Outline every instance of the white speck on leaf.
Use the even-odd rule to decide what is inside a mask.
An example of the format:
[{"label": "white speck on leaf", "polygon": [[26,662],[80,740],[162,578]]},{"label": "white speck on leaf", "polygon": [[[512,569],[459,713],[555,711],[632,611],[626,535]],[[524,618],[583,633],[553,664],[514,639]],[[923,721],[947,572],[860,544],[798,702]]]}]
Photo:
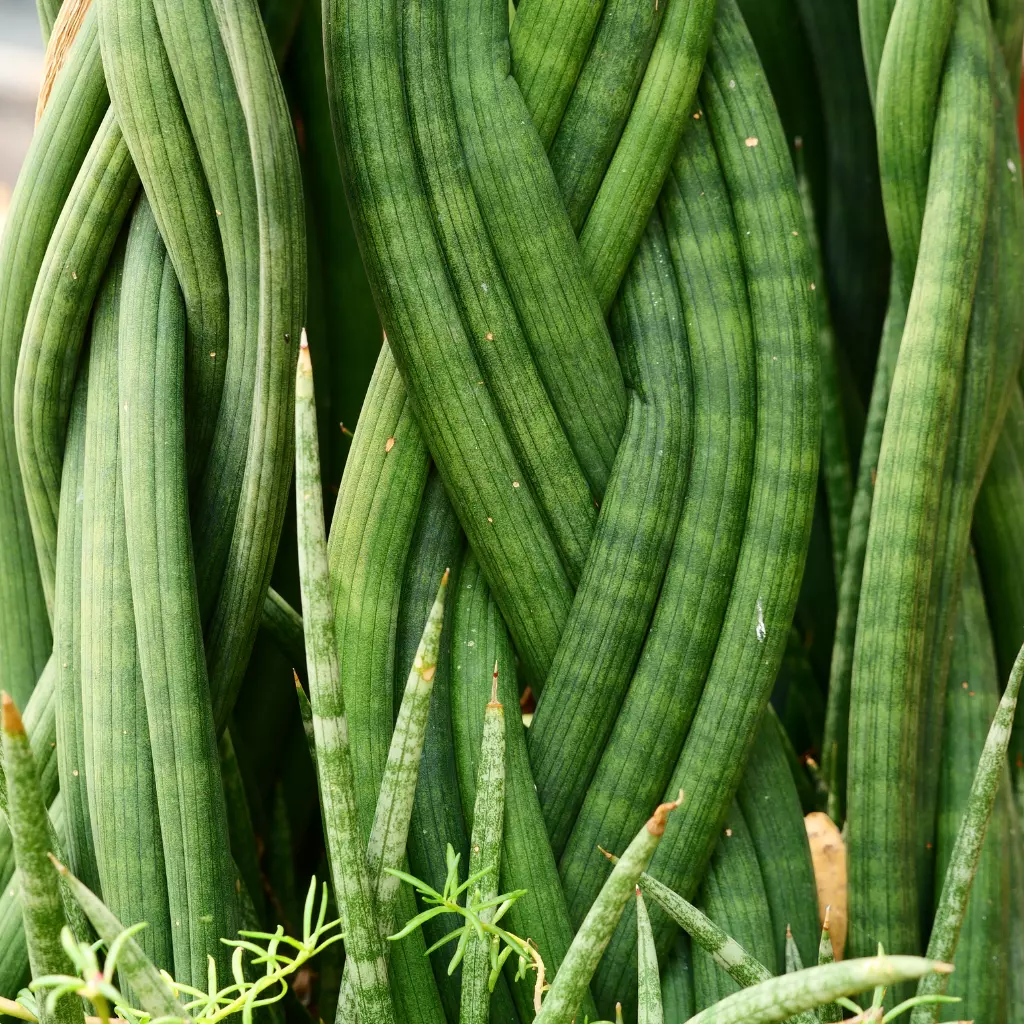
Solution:
[{"label": "white speck on leaf", "polygon": [[756,629],[756,634],[758,641],[763,643],[766,637],[766,628],[763,611],[763,605],[760,596],[756,603],[756,612],[757,616]]}]

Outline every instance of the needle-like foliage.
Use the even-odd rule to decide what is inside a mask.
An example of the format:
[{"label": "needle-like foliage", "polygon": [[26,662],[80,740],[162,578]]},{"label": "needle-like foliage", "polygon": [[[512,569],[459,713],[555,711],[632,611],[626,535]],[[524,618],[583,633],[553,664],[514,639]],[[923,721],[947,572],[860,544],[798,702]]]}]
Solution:
[{"label": "needle-like foliage", "polygon": [[[134,936],[146,926],[142,922],[112,935],[97,921],[101,937],[96,943],[77,942],[66,927],[61,942],[76,973],[42,976],[32,981],[29,992],[46,995],[42,1008],[26,992],[13,1006],[0,1005],[0,1012],[35,1022],[39,1008],[50,1009],[62,996],[73,994],[91,1003],[100,1022],[107,1024],[115,1017],[128,1024],[156,1024],[180,1019],[198,1024],[217,1024],[240,1012],[244,1024],[250,1024],[254,1010],[281,1000],[289,989],[289,978],[318,954],[343,938],[339,919],[328,920],[328,895],[325,883],[317,903],[317,881],[313,878],[305,901],[300,939],[284,934],[283,927],[271,932],[241,930],[237,939],[221,939],[232,950],[230,983],[221,985],[214,959],[210,957],[207,990],[176,982],[165,972],[158,972],[134,941]],[[116,984],[118,971],[140,997],[142,1008],[131,1007]],[[101,966],[100,952],[107,947]]]},{"label": "needle-like foliage", "polygon": [[[399,931],[388,937],[393,941],[403,939],[429,920],[442,914],[455,913],[463,919],[463,924],[446,935],[428,949],[428,954],[451,941],[458,942],[448,968],[449,974],[453,973],[463,959],[470,936],[497,938],[498,944],[491,942],[491,970],[487,985],[492,991],[502,967],[513,953],[518,957],[519,967],[517,979],[523,977],[531,966],[538,971],[538,984],[543,984],[544,966],[539,951],[527,941],[501,927],[500,922],[514,902],[524,895],[527,890],[518,890],[483,899],[477,899],[475,887],[494,870],[490,866],[459,882],[459,857],[450,844],[446,847],[448,871],[443,889],[439,892],[423,881],[402,870],[387,869],[389,874],[411,885],[428,908],[413,918]],[[482,915],[493,908],[493,915],[486,921]],[[468,893],[463,903],[459,900]]]}]

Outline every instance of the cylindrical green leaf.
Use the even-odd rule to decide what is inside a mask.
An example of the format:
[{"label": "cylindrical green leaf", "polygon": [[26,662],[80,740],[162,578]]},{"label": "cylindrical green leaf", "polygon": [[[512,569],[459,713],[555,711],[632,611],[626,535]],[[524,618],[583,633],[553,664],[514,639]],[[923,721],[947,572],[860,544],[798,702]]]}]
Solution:
[{"label": "cylindrical green leaf", "polygon": [[47,606],[34,550],[24,488],[19,471],[13,412],[16,372],[26,318],[34,288],[53,230],[108,104],[99,48],[95,12],[87,12],[28,148],[0,237],[0,475],[6,484],[0,488],[0,668],[7,688],[23,707],[51,650]]},{"label": "cylindrical green leaf", "polygon": [[[2,750],[8,790],[9,818],[20,879],[20,898],[28,954],[33,976],[70,973],[73,968],[61,942],[61,931],[68,924],[61,898],[57,875],[48,857],[51,843],[47,814],[31,749],[20,714],[9,695],[2,693]],[[41,1012],[41,1024],[82,1024],[83,1015],[80,1002],[69,993],[58,1000],[53,1013]]]},{"label": "cylindrical green leaf", "polygon": [[363,1024],[390,1024],[395,1018],[388,986],[387,968],[375,915],[374,901],[357,811],[355,778],[338,667],[320,479],[312,369],[304,338],[300,348],[295,388],[296,511],[307,664],[317,751],[317,766],[325,834],[342,917],[348,963],[354,987],[356,1009]]},{"label": "cylindrical green leaf", "polygon": [[664,1024],[665,1019],[661,991],[657,954],[650,922],[640,887],[636,886],[636,897],[638,936],[638,1024]]},{"label": "cylindrical green leaf", "polygon": [[678,801],[660,805],[620,858],[580,927],[551,985],[534,1024],[569,1024],[575,1017],[587,991],[587,987],[621,917],[624,908],[661,841],[669,814],[678,807],[683,798],[681,793]]},{"label": "cylindrical green leaf", "polygon": [[888,986],[922,977],[930,972],[949,973],[949,965],[917,957],[905,956],[877,956],[814,967],[772,979],[729,996],[691,1018],[688,1024],[775,1024],[841,996],[849,996],[878,985]]},{"label": "cylindrical green leaf", "polygon": [[173,269],[147,201],[141,201],[134,216],[125,257],[118,345],[118,390],[121,470],[128,558],[138,646],[167,879],[175,973],[185,984],[205,984],[208,956],[213,956],[227,973],[230,953],[219,940],[235,933],[239,924],[227,825],[192,555],[185,453],[185,310]]},{"label": "cylindrical green leaf", "polygon": [[[491,698],[485,709],[482,738],[476,782],[476,794],[470,840],[469,877],[488,872],[466,892],[467,905],[492,899],[498,894],[504,816],[506,763],[504,709],[498,698],[498,680],[501,666],[495,661]],[[485,1024],[489,1019],[490,994],[489,987],[491,938],[474,934],[469,936],[463,963],[459,1024]],[[494,918],[494,907],[481,912],[481,919],[487,922]]]}]

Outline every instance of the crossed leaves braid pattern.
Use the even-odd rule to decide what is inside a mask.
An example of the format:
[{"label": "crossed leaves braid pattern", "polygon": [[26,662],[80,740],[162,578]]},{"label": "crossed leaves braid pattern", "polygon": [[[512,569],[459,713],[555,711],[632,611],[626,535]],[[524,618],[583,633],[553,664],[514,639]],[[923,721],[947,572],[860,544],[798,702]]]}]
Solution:
[{"label": "crossed leaves braid pattern", "polygon": [[[606,874],[594,842],[571,843],[576,828],[620,851],[639,828],[650,802],[636,799],[617,744],[618,768],[603,758],[624,700],[630,701],[634,759],[658,745],[655,800],[682,787],[688,796],[666,834],[676,886],[692,896],[742,772],[782,654],[802,569],[817,470],[819,421],[813,284],[799,198],[787,148],[752,42],[734,0],[673,5],[617,64],[618,140],[567,156],[588,116],[606,126],[608,96],[572,90],[592,32],[593,11],[523,0],[509,30],[507,4],[422,0],[406,5],[327,0],[323,7],[328,87],[350,207],[387,339],[343,479],[330,542],[336,623],[361,803],[371,805],[391,717],[365,708],[390,692],[403,563],[423,557],[414,510],[421,483],[387,500],[397,458],[421,468],[405,480],[427,480],[428,453],[471,552],[456,583],[451,712],[463,817],[471,820],[473,763],[473,701],[459,699],[510,640],[538,704],[531,729],[508,742],[527,746],[521,822],[544,821],[533,837],[534,878],[518,877],[508,834],[501,887],[533,889],[543,877],[554,891],[518,933],[572,935]],[[635,927],[625,920],[594,980],[598,1010],[607,1016],[636,990]],[[720,521],[728,521],[740,553],[717,597],[704,605],[681,569],[712,550]],[[687,707],[662,738],[657,665],[677,665],[689,657]],[[568,905],[559,880],[595,854],[594,892]],[[600,182],[588,211],[568,210],[560,190],[585,173]],[[572,102],[573,132],[561,136],[558,161],[550,161],[552,108]],[[673,934],[662,915],[651,913],[660,952]],[[664,205],[669,176],[690,207]],[[378,562],[373,590],[359,577],[370,556]],[[597,774],[605,791],[597,806],[588,790]],[[564,948],[543,950],[554,971]]]}]

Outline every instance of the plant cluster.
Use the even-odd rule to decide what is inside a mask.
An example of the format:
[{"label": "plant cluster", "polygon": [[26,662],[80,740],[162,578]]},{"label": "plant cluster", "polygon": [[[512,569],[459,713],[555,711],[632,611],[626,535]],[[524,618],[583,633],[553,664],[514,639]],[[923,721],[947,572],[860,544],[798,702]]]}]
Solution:
[{"label": "plant cluster", "polygon": [[1024,662],[1024,200],[1018,132],[1024,0],[36,0],[48,49],[34,137],[0,235],[0,1012],[38,1024],[215,1024],[240,1013],[245,1024],[552,1024],[619,1019],[629,1024],[832,1024],[844,1018],[935,1024],[943,1014],[1010,1024],[1024,1005],[1024,728],[1014,720]]}]

